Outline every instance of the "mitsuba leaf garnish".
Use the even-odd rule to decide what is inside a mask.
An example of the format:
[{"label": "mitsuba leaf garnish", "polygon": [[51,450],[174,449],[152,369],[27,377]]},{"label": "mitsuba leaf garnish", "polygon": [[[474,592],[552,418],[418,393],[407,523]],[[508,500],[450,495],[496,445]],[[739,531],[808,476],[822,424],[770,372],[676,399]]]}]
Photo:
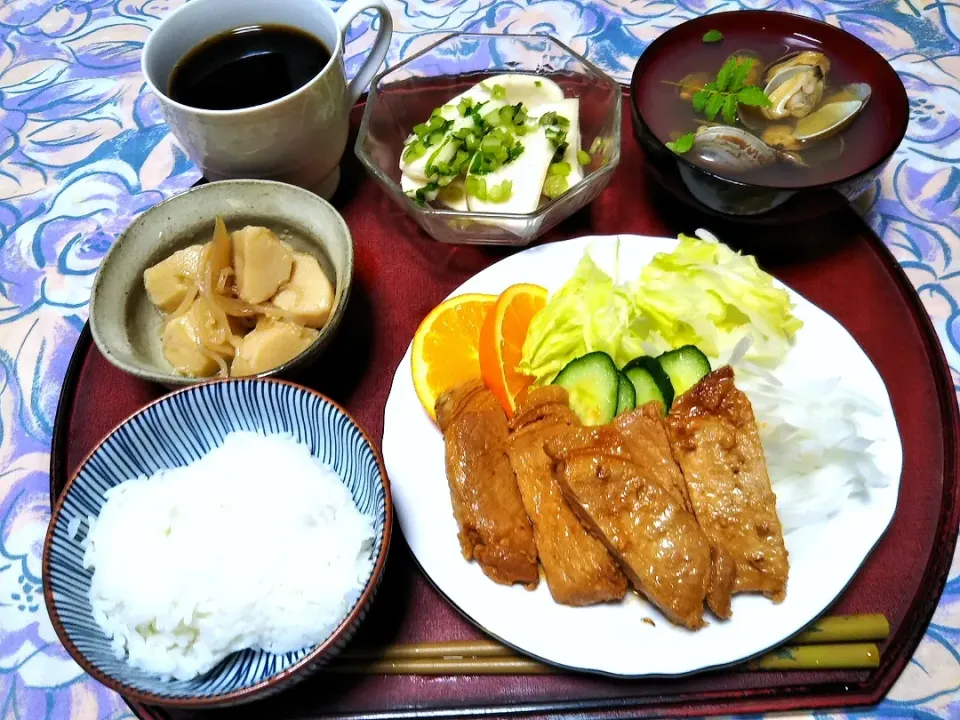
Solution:
[{"label": "mitsuba leaf garnish", "polygon": [[756,62],[756,59],[733,56],[724,63],[719,71],[715,80],[706,84],[692,94],[691,102],[695,111],[704,114],[711,122],[721,115],[725,123],[734,124],[738,116],[738,106],[764,107],[770,105],[771,101],[762,88],[745,82]]},{"label": "mitsuba leaf garnish", "polygon": [[712,29],[705,33],[702,39],[704,43],[716,43],[722,41],[723,37],[722,33],[718,30]]},{"label": "mitsuba leaf garnish", "polygon": [[695,134],[691,132],[680,136],[673,141],[666,143],[667,148],[674,152],[674,153],[681,154],[688,152],[692,149],[695,139]]}]

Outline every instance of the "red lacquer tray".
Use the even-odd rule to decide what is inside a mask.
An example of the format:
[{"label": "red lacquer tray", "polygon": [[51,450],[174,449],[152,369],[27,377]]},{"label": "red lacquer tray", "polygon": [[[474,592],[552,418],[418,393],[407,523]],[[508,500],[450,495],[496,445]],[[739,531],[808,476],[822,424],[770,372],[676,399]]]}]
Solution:
[{"label": "red lacquer tray", "polygon": [[[957,535],[957,406],[949,370],[931,324],[906,276],[879,240],[849,209],[808,227],[748,228],[705,217],[663,196],[647,174],[625,112],[622,161],[611,184],[592,205],[553,230],[546,241],[588,234],[628,233],[670,236],[705,225],[729,243],[750,249],[778,277],[838,319],[858,341],[886,381],[903,440],[904,466],[897,512],[890,528],[833,609],[837,613],[883,612],[893,631],[881,648],[881,666],[874,671],[748,672],[732,668],[674,680],[623,681],[588,675],[422,677],[418,676],[347,676],[321,672],[290,691],[255,704],[219,711],[193,712],[131,705],[140,718],[183,720],[204,717],[271,719],[341,716],[378,718],[512,715],[598,717],[684,716],[846,706],[879,702],[911,657],[935,608],[947,575]],[[344,159],[342,187],[334,201],[351,228],[356,246],[355,286],[338,338],[330,352],[301,379],[344,405],[378,441],[382,435],[383,409],[395,369],[419,322],[432,307],[465,280],[510,251],[441,245],[430,239],[365,176],[353,157]],[[55,499],[69,476],[95,444],[128,415],[165,392],[111,367],[94,347],[85,328],[69,367],[55,424],[52,453],[51,494]],[[381,590],[355,642],[364,644],[471,639],[483,636],[432,588],[397,532]]]}]

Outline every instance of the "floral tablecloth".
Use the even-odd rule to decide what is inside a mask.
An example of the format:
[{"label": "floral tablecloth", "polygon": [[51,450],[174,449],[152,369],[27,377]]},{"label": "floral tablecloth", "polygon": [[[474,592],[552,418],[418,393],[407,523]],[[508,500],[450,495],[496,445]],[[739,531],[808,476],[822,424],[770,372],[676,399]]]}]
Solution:
[{"label": "floral tablecloth", "polygon": [[[48,468],[52,426],[63,374],[86,315],[92,279],[105,250],[137,213],[191,186],[200,176],[162,124],[156,100],[146,90],[139,68],[140,52],[152,26],[183,0],[1,0],[0,5],[0,718],[120,718],[131,714],[120,698],[83,674],[58,643],[43,606],[40,572],[41,545],[49,517]],[[555,34],[620,80],[628,80],[636,58],[664,30],[697,14],[745,8],[781,9],[825,20],[863,38],[892,62],[910,93],[911,118],[906,140],[863,204],[868,220],[903,264],[935,321],[956,378],[960,377],[960,3],[941,0],[412,0],[390,0],[396,31],[388,60],[392,64],[453,30]],[[957,562],[933,621],[912,662],[883,704],[857,716],[960,718],[960,566]],[[374,41],[368,20],[358,19],[351,30],[345,58],[352,74]]]}]

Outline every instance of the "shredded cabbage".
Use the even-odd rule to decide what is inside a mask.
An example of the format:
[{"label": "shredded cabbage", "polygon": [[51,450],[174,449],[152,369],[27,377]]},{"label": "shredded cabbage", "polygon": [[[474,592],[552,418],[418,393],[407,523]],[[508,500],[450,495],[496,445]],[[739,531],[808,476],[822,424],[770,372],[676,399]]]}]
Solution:
[{"label": "shredded cabbage", "polygon": [[618,284],[585,254],[572,277],[532,320],[525,340],[519,371],[534,376],[539,384],[549,383],[569,361],[593,351],[606,351],[619,366],[640,355],[655,354],[690,343],[715,360],[729,354],[740,340],[749,339],[748,360],[771,365],[784,356],[802,322],[793,315],[788,291],[775,287],[772,277],[758,268],[755,258],[738,254],[705,232],[698,238],[681,235],[677,248],[669,253],[658,253],[633,282]]}]

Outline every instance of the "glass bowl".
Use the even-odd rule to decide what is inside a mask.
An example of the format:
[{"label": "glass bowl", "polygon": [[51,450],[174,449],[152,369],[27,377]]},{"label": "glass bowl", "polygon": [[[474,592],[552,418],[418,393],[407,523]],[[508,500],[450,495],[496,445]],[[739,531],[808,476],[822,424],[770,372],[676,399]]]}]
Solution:
[{"label": "glass bowl", "polygon": [[[593,200],[608,183],[620,157],[621,125],[621,89],[617,83],[581,56],[553,37],[541,35],[497,35],[454,33],[379,75],[372,83],[354,150],[365,168],[391,199],[403,207],[430,236],[444,243],[524,246]],[[485,78],[511,72],[537,74],[551,79],[564,90],[564,96],[580,98],[581,148],[593,151],[591,163],[584,167],[584,179],[555,199],[542,203],[534,213],[520,214],[459,211],[417,203],[401,190],[399,162],[404,143],[414,125],[428,120],[431,111]]]}]

